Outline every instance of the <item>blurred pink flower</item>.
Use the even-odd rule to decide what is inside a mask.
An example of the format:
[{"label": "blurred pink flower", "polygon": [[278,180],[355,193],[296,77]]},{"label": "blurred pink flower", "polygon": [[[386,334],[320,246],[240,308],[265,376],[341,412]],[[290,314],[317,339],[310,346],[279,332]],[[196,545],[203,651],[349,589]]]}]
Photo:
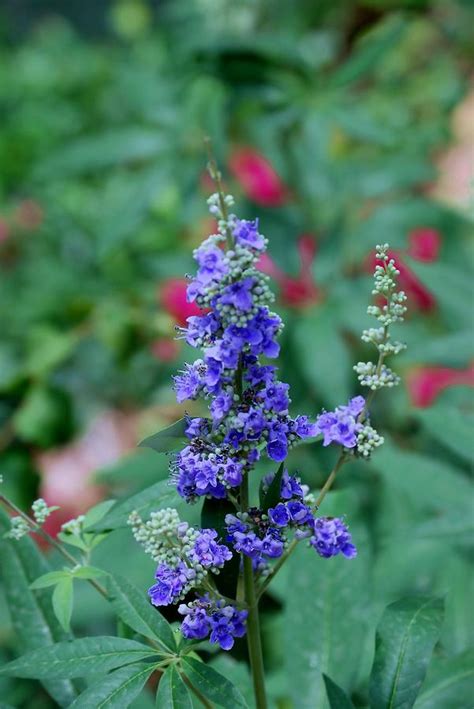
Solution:
[{"label": "blurred pink flower", "polygon": [[52,514],[46,521],[45,528],[50,534],[56,534],[63,522],[84,512],[103,498],[105,490],[93,481],[93,475],[98,469],[113,463],[127,451],[133,448],[136,442],[136,421],[134,416],[116,411],[106,411],[95,419],[83,435],[75,441],[64,447],[38,454],[36,459],[41,479],[39,493],[49,505],[58,505],[61,509]]},{"label": "blurred pink flower", "polygon": [[407,253],[416,260],[424,262],[432,262],[437,260],[441,244],[441,239],[438,231],[432,228],[419,228],[412,231],[409,235],[409,245]]},{"label": "blurred pink flower", "polygon": [[281,302],[289,306],[300,308],[313,304],[320,299],[321,292],[314,282],[312,271],[312,265],[314,261],[317,247],[313,235],[306,234],[300,237],[297,245],[300,261],[300,273],[296,278],[288,276],[279,268],[267,253],[262,254],[258,264],[260,270],[273,278],[279,286]]},{"label": "blurred pink flower", "polygon": [[240,184],[246,196],[259,205],[271,207],[281,206],[289,200],[289,192],[268,160],[250,147],[242,147],[234,150],[230,156],[228,165],[231,172]]},{"label": "blurred pink flower", "polygon": [[28,230],[35,230],[40,226],[43,220],[43,209],[37,201],[32,199],[25,199],[19,203],[15,211],[14,216],[16,223],[22,228]]},{"label": "blurred pink flower", "polygon": [[407,384],[410,397],[414,406],[422,408],[431,406],[441,391],[452,386],[474,386],[474,364],[472,364],[464,370],[458,370],[446,367],[438,366],[426,366],[414,369],[408,375]]},{"label": "blurred pink flower", "polygon": [[172,278],[163,282],[159,287],[158,296],[159,302],[161,306],[176,322],[180,326],[186,326],[186,321],[189,316],[202,314],[202,312],[195,303],[189,303],[186,298],[187,283],[185,279],[177,278]]}]

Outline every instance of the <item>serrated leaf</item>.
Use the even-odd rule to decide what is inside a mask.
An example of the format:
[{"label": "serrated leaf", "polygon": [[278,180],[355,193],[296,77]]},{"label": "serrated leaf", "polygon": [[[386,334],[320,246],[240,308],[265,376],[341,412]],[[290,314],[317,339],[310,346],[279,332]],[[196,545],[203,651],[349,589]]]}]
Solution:
[{"label": "serrated leaf", "polygon": [[117,669],[87,688],[71,705],[70,709],[116,709],[125,709],[140,693],[154,669],[153,665],[135,664]]},{"label": "serrated leaf", "polygon": [[377,628],[375,658],[371,676],[369,693],[371,705],[380,709],[410,709],[414,703],[425,676],[434,645],[439,637],[443,616],[443,602],[439,599],[423,596],[403,599],[387,606]]},{"label": "serrated leaf", "polygon": [[187,424],[186,419],[183,417],[174,423],[140,442],[138,446],[151,448],[158,452],[169,452],[174,450],[178,447],[185,437],[185,431]]},{"label": "serrated leaf", "polygon": [[267,512],[269,508],[276,506],[281,500],[281,483],[284,470],[284,464],[282,461],[277,471],[266,492],[261,495],[261,507],[264,512]]},{"label": "serrated leaf", "polygon": [[158,640],[165,650],[172,653],[176,653],[176,643],[172,629],[169,624],[159,611],[151,606],[144,594],[122,576],[114,575],[107,578],[107,588],[109,592],[109,600],[115,612],[125,623],[138,633],[154,640]]},{"label": "serrated leaf", "polygon": [[323,676],[328,700],[329,701],[330,709],[354,709],[354,705],[343,690],[325,674],[323,672]]},{"label": "serrated leaf", "polygon": [[96,505],[90,509],[89,509],[84,518],[82,525],[83,529],[85,530],[92,527],[104,517],[116,503],[116,500],[105,500]]},{"label": "serrated leaf", "polygon": [[170,485],[169,480],[163,480],[122,501],[118,501],[104,517],[95,525],[95,529],[99,530],[114,529],[127,526],[127,521],[129,516],[132,511],[137,511],[140,515],[144,517],[154,510],[158,510],[167,507],[176,507],[183,504],[183,501],[178,494],[175,487]]},{"label": "serrated leaf", "polygon": [[55,614],[65,631],[69,631],[73,605],[73,581],[70,576],[58,582],[55,587],[52,596],[52,603]]},{"label": "serrated leaf", "polygon": [[174,666],[169,666],[160,679],[156,699],[156,709],[193,709],[193,704],[188,690],[183,680]]},{"label": "serrated leaf", "polygon": [[105,672],[120,666],[137,662],[155,655],[157,651],[133,640],[104,636],[82,638],[69,642],[63,642],[30,652],[0,668],[0,675],[33,678],[39,679],[52,677],[59,678],[81,677],[101,672]]},{"label": "serrated leaf", "polygon": [[415,703],[415,709],[459,709],[470,705],[474,696],[474,650],[470,649],[454,657],[443,659],[436,659],[430,664],[425,682]]},{"label": "serrated leaf", "polygon": [[[45,590],[32,591],[29,587],[32,582],[49,571],[49,567],[34,543],[28,536],[16,541],[8,541],[1,538],[10,527],[9,517],[0,509],[0,565],[6,600],[9,607],[14,631],[23,651],[41,648],[41,653],[56,641],[65,639],[68,635],[61,628],[53,612],[50,592]],[[78,694],[73,683],[68,680],[56,679],[48,679],[41,683],[61,708],[68,706]]]},{"label": "serrated leaf", "polygon": [[239,707],[248,709],[248,705],[238,689],[222,675],[203,663],[193,658],[187,656],[183,658],[183,668],[192,684],[207,698],[216,703],[225,709],[236,709]]},{"label": "serrated leaf", "polygon": [[37,579],[31,584],[30,583],[30,588],[35,590],[37,589],[46,588],[55,585],[61,581],[70,578],[71,573],[68,569],[63,571],[54,571],[44,574]]}]

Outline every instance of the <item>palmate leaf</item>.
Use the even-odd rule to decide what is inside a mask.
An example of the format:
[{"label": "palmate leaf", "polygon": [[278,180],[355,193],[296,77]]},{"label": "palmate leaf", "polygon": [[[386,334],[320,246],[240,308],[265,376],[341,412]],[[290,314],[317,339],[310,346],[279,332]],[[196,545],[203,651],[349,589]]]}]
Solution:
[{"label": "palmate leaf", "polygon": [[[29,586],[36,578],[49,572],[50,568],[39,552],[35,544],[28,536],[16,541],[3,539],[3,534],[11,528],[8,516],[0,508],[0,566],[7,603],[10,609],[13,628],[23,651],[39,648],[41,653],[57,641],[71,637],[62,629],[53,612],[50,590],[32,591]],[[77,695],[77,691],[73,683],[68,680],[53,678],[41,682],[46,690],[61,707],[69,706]]]},{"label": "palmate leaf", "polygon": [[156,650],[136,641],[113,637],[103,636],[78,639],[70,642],[63,642],[30,652],[0,668],[0,675],[42,679],[51,677],[64,678],[81,677],[102,672],[106,672],[120,666],[141,661],[154,655],[158,658]]},{"label": "palmate leaf", "polygon": [[139,447],[148,447],[158,452],[169,452],[174,450],[178,447],[185,437],[185,430],[187,423],[185,418],[182,418],[174,423],[140,442]]},{"label": "palmate leaf", "polygon": [[123,577],[116,575],[107,578],[107,587],[110,603],[119,617],[134,630],[144,636],[154,640],[158,640],[165,650],[171,653],[176,653],[176,645],[173,631],[168,623],[158,610],[153,608],[147,600],[144,594]]},{"label": "palmate leaf", "polygon": [[228,680],[223,676],[207,665],[193,658],[187,656],[183,658],[183,668],[191,683],[208,699],[212,702],[214,702],[225,709],[248,709],[248,705],[239,690]]},{"label": "palmate leaf", "polygon": [[115,709],[125,709],[139,695],[148,679],[154,670],[154,666],[149,664],[134,664],[115,670],[89,687],[72,703],[70,709]]},{"label": "palmate leaf", "polygon": [[423,596],[403,599],[388,606],[383,615],[377,629],[375,658],[371,676],[369,693],[371,706],[381,709],[410,709],[414,703],[425,676],[434,645],[439,636],[443,617],[443,602],[439,599]]},{"label": "palmate leaf", "polygon": [[163,675],[160,680],[156,697],[156,709],[193,709],[193,703],[187,687],[175,667],[170,666]]}]

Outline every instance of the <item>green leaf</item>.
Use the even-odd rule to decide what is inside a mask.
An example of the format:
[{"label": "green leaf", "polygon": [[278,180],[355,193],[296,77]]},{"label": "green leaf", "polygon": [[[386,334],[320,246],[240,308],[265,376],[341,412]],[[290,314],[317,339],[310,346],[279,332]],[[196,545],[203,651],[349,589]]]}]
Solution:
[{"label": "green leaf", "polygon": [[55,585],[60,582],[66,579],[70,578],[71,574],[70,570],[66,570],[62,571],[54,571],[44,574],[34,581],[30,586],[31,589],[37,589],[46,588]]},{"label": "green leaf", "polygon": [[84,691],[71,705],[70,709],[115,709],[126,709],[140,693],[148,679],[154,670],[154,665],[134,664],[119,668],[93,684]]},{"label": "green leaf", "polygon": [[146,447],[151,448],[158,452],[169,452],[175,450],[180,444],[185,437],[185,430],[187,423],[184,417],[153,435],[146,438],[138,444],[141,447]]},{"label": "green leaf", "polygon": [[30,652],[0,668],[0,675],[33,678],[65,678],[80,677],[107,671],[126,664],[130,664],[155,655],[157,651],[133,640],[104,636],[82,638],[69,642],[62,642],[54,645]]},{"label": "green leaf", "polygon": [[416,411],[416,417],[421,423],[423,427],[434,440],[442,444],[449,450],[471,463],[474,457],[474,445],[472,433],[474,429],[474,417],[471,413],[462,411],[454,407],[450,407],[440,404]]},{"label": "green leaf", "polygon": [[238,689],[222,675],[203,663],[193,658],[187,656],[183,658],[183,666],[190,681],[204,696],[225,709],[236,709],[240,707],[248,709],[248,705]]},{"label": "green leaf", "polygon": [[[223,499],[205,498],[201,512],[201,528],[206,529],[206,528],[215,529],[218,533],[220,541],[228,546],[232,549],[226,540],[227,532],[225,521],[226,514],[235,514],[235,507],[230,501]],[[232,559],[226,562],[219,574],[214,576],[214,581],[218,590],[223,594],[232,598],[236,597],[237,586],[240,567],[240,555],[234,552]]]},{"label": "green leaf", "polygon": [[439,599],[423,596],[403,599],[388,606],[383,615],[377,629],[375,657],[370,682],[370,704],[378,709],[410,709],[414,703],[425,676],[434,645],[439,637],[443,616],[443,602]]},{"label": "green leaf", "polygon": [[[10,527],[9,517],[0,508],[0,565],[5,596],[9,608],[13,629],[22,651],[32,650],[39,648],[41,653],[54,643],[68,637],[59,624],[53,612],[50,592],[45,590],[31,591],[30,584],[37,578],[49,572],[49,566],[39,552],[35,544],[28,536],[16,541],[5,540],[1,537]],[[61,708],[69,706],[78,693],[71,681],[52,678],[41,683]]]},{"label": "green leaf", "polygon": [[276,506],[281,499],[281,482],[284,469],[284,463],[282,462],[278,469],[265,494],[261,495],[260,505],[263,511],[267,512],[269,508]]},{"label": "green leaf", "polygon": [[408,259],[410,267],[430,291],[436,294],[436,300],[447,325],[452,329],[457,328],[465,328],[472,317],[472,303],[474,299],[474,285],[471,276],[467,273],[452,265],[441,262],[429,263],[423,263],[412,259]]},{"label": "green leaf", "polygon": [[53,591],[52,600],[53,607],[55,614],[64,630],[68,631],[70,628],[70,621],[72,613],[73,603],[73,581],[70,576],[62,580],[57,583]]},{"label": "green leaf", "polygon": [[[358,557],[350,560],[340,556],[329,559],[321,559],[313,549],[302,544],[289,559],[283,572],[286,576],[286,584],[281,588],[287,602],[283,622],[284,667],[286,676],[293,678],[289,687],[290,698],[298,709],[325,709],[327,702],[322,673],[330,675],[340,686],[349,691],[355,687],[363,669],[369,671],[372,639],[369,632],[373,611],[370,595],[371,583],[371,568],[366,534],[363,528],[356,524],[348,510],[353,538],[359,550]],[[333,514],[330,507],[327,512]]]},{"label": "green leaf", "polygon": [[162,676],[160,680],[156,697],[156,705],[157,709],[193,709],[193,704],[189,692],[183,680],[174,666],[170,666]]},{"label": "green leaf", "polygon": [[78,568],[71,572],[72,578],[84,579],[88,580],[91,579],[95,579],[105,575],[108,573],[101,569],[91,566],[85,565]]},{"label": "green leaf", "polygon": [[330,705],[330,709],[354,709],[354,706],[344,691],[325,674],[323,672],[323,676],[328,700]]},{"label": "green leaf", "polygon": [[439,337],[424,337],[419,341],[410,345],[408,349],[400,357],[400,362],[406,362],[415,363],[423,365],[428,362],[432,365],[436,364],[455,367],[462,367],[467,365],[471,359],[473,352],[472,331],[469,329],[450,333]]},{"label": "green leaf", "polygon": [[338,309],[332,304],[318,307],[300,316],[293,326],[292,335],[294,356],[299,363],[302,375],[311,391],[320,397],[326,406],[332,407],[346,401],[350,395],[351,375],[351,363],[348,350],[342,338],[337,325],[339,317]]},{"label": "green leaf", "polygon": [[174,507],[183,506],[183,501],[178,494],[175,487],[171,486],[168,480],[163,480],[122,501],[118,501],[104,517],[95,525],[95,529],[100,530],[115,529],[127,526],[128,517],[132,511],[137,511],[140,515],[144,517],[154,510],[158,510],[167,507]]},{"label": "green leaf", "polygon": [[125,623],[138,633],[154,640],[158,640],[167,651],[172,653],[176,653],[176,643],[172,629],[162,614],[149,603],[144,593],[139,590],[122,576],[114,575],[107,578],[107,587],[109,594],[109,600],[115,612]]},{"label": "green leaf", "polygon": [[415,704],[415,709],[458,709],[470,706],[474,693],[474,650],[470,649],[463,653],[449,659],[436,659],[430,664],[425,682]]},{"label": "green leaf", "polygon": [[116,503],[116,500],[105,500],[96,505],[90,509],[89,509],[84,518],[82,525],[83,529],[85,530],[96,525],[110,510]]},{"label": "green leaf", "polygon": [[80,549],[83,551],[87,552],[89,548],[87,544],[77,535],[66,532],[61,532],[56,536],[63,542],[70,545]]}]

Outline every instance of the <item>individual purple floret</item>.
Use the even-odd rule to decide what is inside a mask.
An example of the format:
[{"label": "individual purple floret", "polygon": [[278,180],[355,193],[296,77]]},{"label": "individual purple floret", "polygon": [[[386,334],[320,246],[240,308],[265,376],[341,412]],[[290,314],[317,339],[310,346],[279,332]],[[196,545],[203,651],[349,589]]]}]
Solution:
[{"label": "individual purple floret", "polygon": [[316,434],[323,433],[323,445],[326,446],[332,443],[336,443],[348,448],[354,448],[357,444],[357,436],[363,425],[356,419],[362,411],[365,405],[365,401],[363,397],[359,396],[350,400],[347,406],[342,406],[338,407],[332,412],[326,412],[317,417],[315,428]]},{"label": "individual purple floret", "polygon": [[232,558],[232,554],[228,547],[224,544],[220,544],[215,541],[218,536],[217,532],[212,529],[203,529],[194,543],[193,549],[189,552],[188,557],[191,561],[201,564],[204,568],[221,568],[226,562]]},{"label": "individual purple floret", "polygon": [[245,624],[248,614],[245,610],[240,611],[232,605],[225,605],[223,601],[212,601],[207,594],[198,598],[188,605],[181,604],[178,609],[178,613],[185,616],[181,626],[181,630],[184,637],[190,639],[205,639],[210,633],[210,642],[218,643],[223,650],[229,650],[233,647],[235,638],[244,637],[246,630]]},{"label": "individual purple floret", "polygon": [[203,383],[201,374],[203,366],[202,360],[197,360],[193,365],[185,364],[185,369],[178,375],[174,376],[174,385],[177,401],[180,403],[188,399],[193,399],[197,397]]},{"label": "individual purple floret", "polygon": [[253,221],[243,220],[237,220],[233,232],[236,242],[246,247],[260,251],[264,250],[265,246],[265,240],[263,236],[258,233],[258,218]]},{"label": "individual purple floret", "polygon": [[329,517],[327,518],[318,518],[314,520],[313,529],[313,535],[310,539],[310,543],[316,550],[319,555],[325,558],[331,557],[341,553],[347,558],[354,558],[357,554],[356,548],[352,542],[352,537],[342,519]]},{"label": "individual purple floret", "polygon": [[179,562],[176,567],[172,567],[164,563],[160,563],[157,568],[155,575],[156,582],[148,591],[152,604],[156,606],[169,605],[177,601],[190,581],[195,578],[195,571],[187,566],[184,562]]}]

